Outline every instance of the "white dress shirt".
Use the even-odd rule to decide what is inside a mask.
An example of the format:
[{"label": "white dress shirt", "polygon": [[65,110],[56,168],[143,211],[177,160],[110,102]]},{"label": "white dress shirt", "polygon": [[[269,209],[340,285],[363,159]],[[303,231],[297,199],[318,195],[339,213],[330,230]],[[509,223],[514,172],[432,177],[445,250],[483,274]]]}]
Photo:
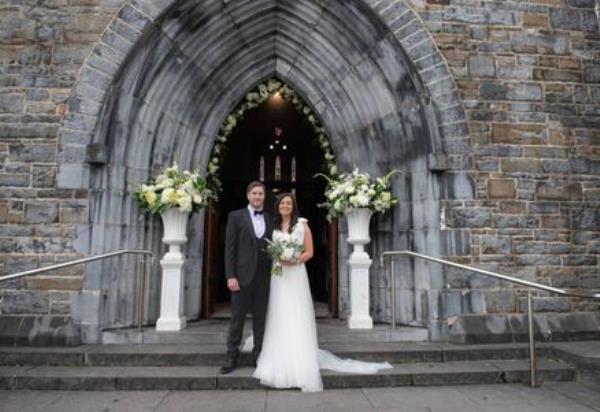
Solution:
[{"label": "white dress shirt", "polygon": [[264,214],[264,208],[263,210],[263,214],[254,215],[255,209],[250,205],[248,205],[248,208],[253,225],[255,234],[258,239],[262,238],[265,233],[266,228]]}]

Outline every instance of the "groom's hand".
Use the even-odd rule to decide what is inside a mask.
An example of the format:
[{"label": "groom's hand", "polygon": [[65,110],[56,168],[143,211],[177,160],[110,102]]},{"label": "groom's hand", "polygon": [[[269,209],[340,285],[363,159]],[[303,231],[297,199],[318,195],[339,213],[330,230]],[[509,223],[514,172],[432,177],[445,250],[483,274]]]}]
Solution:
[{"label": "groom's hand", "polygon": [[240,287],[237,278],[229,278],[227,281],[227,285],[229,290],[232,292],[236,292],[240,290]]}]

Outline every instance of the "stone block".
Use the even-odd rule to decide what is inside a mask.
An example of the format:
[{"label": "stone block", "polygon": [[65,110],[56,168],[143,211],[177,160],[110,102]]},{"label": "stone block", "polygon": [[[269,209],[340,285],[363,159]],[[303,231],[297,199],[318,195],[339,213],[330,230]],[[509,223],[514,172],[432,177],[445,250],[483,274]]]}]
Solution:
[{"label": "stone block", "polygon": [[55,276],[37,275],[39,276],[27,277],[25,280],[25,284],[28,289],[41,290],[47,291],[54,290],[71,290],[76,291],[81,289],[83,282],[82,277],[64,276]]},{"label": "stone block", "polygon": [[545,215],[541,215],[542,228],[568,229],[570,226],[569,220],[566,216]]},{"label": "stone block", "polygon": [[69,202],[62,202],[60,205],[60,223],[88,223],[89,220],[88,207],[87,201],[71,201]]},{"label": "stone block", "polygon": [[35,203],[27,203],[25,210],[25,221],[28,223],[54,223],[58,222],[58,204],[55,202],[37,202]]},{"label": "stone block", "polygon": [[473,55],[469,57],[468,62],[468,66],[469,74],[473,77],[495,77],[495,59],[493,55]]},{"label": "stone block", "polygon": [[570,163],[568,160],[546,159],[541,160],[541,168],[542,172],[546,173],[567,174],[569,173],[571,169]]},{"label": "stone block", "polygon": [[481,208],[470,208],[466,209],[453,209],[448,212],[447,222],[448,226],[457,228],[476,227],[486,227],[491,225],[491,212],[489,209]]},{"label": "stone block", "polygon": [[25,94],[21,93],[11,93],[9,94],[0,94],[0,112],[5,114],[10,113],[22,113],[25,108]]},{"label": "stone block", "polygon": [[488,196],[493,199],[511,198],[515,198],[516,192],[515,183],[513,179],[488,179]]},{"label": "stone block", "polygon": [[0,318],[0,344],[10,346],[75,346],[80,344],[80,331],[78,326],[76,326],[68,316],[34,315],[2,315]]},{"label": "stone block", "polygon": [[513,201],[509,200],[507,201],[503,201],[499,202],[499,208],[501,213],[505,213],[520,214],[527,212],[527,206],[526,202],[518,201]]},{"label": "stone block", "polygon": [[597,18],[593,10],[581,10],[570,8],[550,8],[549,11],[550,23],[552,28],[563,30],[573,30],[594,33],[598,31]]},{"label": "stone block", "polygon": [[493,217],[493,226],[497,228],[535,228],[539,227],[539,223],[538,219],[534,216],[528,216],[508,214],[495,214]]},{"label": "stone block", "polygon": [[540,162],[538,159],[522,158],[504,158],[500,159],[501,169],[503,172],[510,173],[538,173],[540,170]]},{"label": "stone block", "polygon": [[513,100],[536,101],[542,101],[542,87],[538,84],[516,84],[500,82],[481,82],[479,90],[481,99],[496,100]]},{"label": "stone block", "polygon": [[562,261],[563,265],[568,266],[594,266],[598,263],[598,259],[596,255],[576,255],[570,254],[572,255],[567,255],[562,257]]},{"label": "stone block", "polygon": [[[533,297],[532,301],[533,307],[534,312],[566,312],[570,311],[571,307],[570,299],[563,297]],[[527,298],[519,298],[519,311],[523,313],[527,313]]]},{"label": "stone block", "polygon": [[527,12],[522,14],[522,22],[524,28],[548,28],[549,24],[549,19],[547,14],[541,13],[529,13]]},{"label": "stone block", "polygon": [[546,243],[546,249],[547,253],[554,254],[567,254],[571,252],[571,244],[567,242],[554,242],[550,243]]},{"label": "stone block", "polygon": [[501,236],[486,235],[481,237],[480,242],[480,252],[483,254],[511,254],[511,237]]},{"label": "stone block", "polygon": [[38,165],[32,167],[32,187],[44,187],[48,188],[50,187],[54,187],[55,183],[56,173],[56,167],[52,166],[36,166]]},{"label": "stone block", "polygon": [[536,191],[537,199],[542,200],[578,200],[582,198],[582,189],[580,183],[573,183],[557,181],[550,181],[546,182],[540,182],[537,187]]},{"label": "stone block", "polygon": [[530,31],[523,31],[512,34],[510,42],[512,50],[516,52],[539,54],[546,54],[563,55],[568,54],[570,46],[570,38],[568,34],[547,33],[543,32],[538,33]]},{"label": "stone block", "polygon": [[516,306],[516,300],[514,292],[511,290],[495,290],[493,291],[484,291],[485,299],[486,311],[489,313],[510,313],[515,312]]},{"label": "stone block", "polygon": [[552,213],[555,214],[559,213],[559,202],[538,201],[529,203],[529,210],[531,213],[542,214]]},{"label": "stone block", "polygon": [[38,162],[51,163],[56,161],[56,145],[40,144],[9,144],[9,156],[12,161],[32,162]]},{"label": "stone block", "polygon": [[30,183],[30,176],[26,174],[4,173],[0,173],[0,187],[28,187]]},{"label": "stone block", "polygon": [[546,249],[546,245],[544,242],[540,242],[530,241],[524,242],[514,241],[514,250],[515,254],[522,255],[540,255],[544,253]]},{"label": "stone block", "polygon": [[461,291],[451,290],[449,291],[441,291],[439,295],[439,303],[441,310],[441,314],[442,318],[446,319],[451,317],[460,315],[462,312],[462,296]]},{"label": "stone block", "polygon": [[545,133],[547,128],[543,125],[527,124],[492,123],[492,142],[495,143],[531,144],[545,144],[546,138]]},{"label": "stone block", "polygon": [[572,228],[575,229],[598,230],[600,226],[600,209],[592,207],[593,208],[585,208],[573,210],[571,213],[572,224]]},{"label": "stone block", "polygon": [[45,314],[49,312],[49,297],[48,293],[42,292],[21,290],[19,291],[12,291],[6,290],[1,292],[2,299],[0,301],[0,313],[5,314]]}]

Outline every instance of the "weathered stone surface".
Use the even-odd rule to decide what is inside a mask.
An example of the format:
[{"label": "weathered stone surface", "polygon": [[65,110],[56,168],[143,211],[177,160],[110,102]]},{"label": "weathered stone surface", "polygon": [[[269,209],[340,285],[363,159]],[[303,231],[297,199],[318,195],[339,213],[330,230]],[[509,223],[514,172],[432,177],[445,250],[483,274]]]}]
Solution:
[{"label": "weathered stone surface", "polygon": [[25,213],[25,221],[28,223],[54,223],[58,221],[58,204],[54,202],[45,202],[41,203],[30,203],[26,204]]},{"label": "weathered stone surface", "polygon": [[[45,264],[77,247],[87,254],[118,244],[137,247],[150,241],[158,252],[160,234],[132,223],[138,216],[123,192],[175,157],[184,164],[203,167],[217,128],[250,86],[275,74],[289,81],[321,117],[336,149],[336,159],[342,168],[356,165],[375,173],[394,167],[405,168],[409,176],[394,189],[404,198],[387,227],[372,234],[373,256],[397,244],[434,255],[447,254],[470,264],[481,264],[508,274],[547,267],[582,269],[593,264],[597,246],[599,185],[594,183],[599,172],[598,141],[600,97],[596,17],[592,0],[540,3],[506,2],[454,3],[448,6],[425,6],[425,2],[375,1],[356,6],[355,2],[301,2],[262,0],[219,3],[202,0],[162,13],[170,0],[82,1],[37,4],[34,11],[16,1],[3,10],[0,82],[0,231],[0,271]],[[428,310],[443,317],[486,311],[485,292],[503,287],[493,283],[473,284],[455,277],[452,290],[436,298]],[[579,285],[595,285],[589,272],[551,272],[552,284]],[[66,313],[70,306],[62,296],[50,299],[50,312]],[[88,144],[106,145],[106,156],[89,156]],[[201,229],[190,240],[190,250],[203,251]],[[447,159],[443,166],[426,164],[433,151]],[[340,306],[347,306],[348,284],[340,288]],[[107,276],[97,278],[98,287],[116,287]],[[96,320],[115,309],[110,302],[101,316],[99,306],[94,306]],[[200,284],[202,273],[187,274],[189,284]],[[445,223],[454,234],[435,231]],[[192,255],[189,260],[200,268],[202,259]],[[415,228],[427,228],[426,241]],[[385,311],[385,302],[377,302],[377,311]],[[98,215],[101,225],[87,224]],[[195,289],[194,306],[202,295]],[[542,281],[528,271],[527,278]],[[501,298],[491,306],[501,308]]]},{"label": "weathered stone surface", "polygon": [[515,182],[511,179],[489,179],[488,182],[488,191],[490,198],[498,199],[501,198],[515,198],[516,194]]},{"label": "weathered stone surface", "polygon": [[3,298],[0,301],[0,313],[19,314],[45,314],[49,312],[49,296],[46,292],[27,291],[24,290],[20,291],[3,291],[0,296]]}]

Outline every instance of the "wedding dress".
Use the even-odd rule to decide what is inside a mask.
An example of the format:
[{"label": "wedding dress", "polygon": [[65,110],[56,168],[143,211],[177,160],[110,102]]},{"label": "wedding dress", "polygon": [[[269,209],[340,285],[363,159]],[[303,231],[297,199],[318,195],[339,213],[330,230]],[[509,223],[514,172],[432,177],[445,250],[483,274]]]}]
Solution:
[{"label": "wedding dress", "polygon": [[[257,367],[253,375],[264,385],[277,388],[299,388],[304,392],[320,392],[323,388],[320,369],[327,369],[341,372],[367,374],[372,374],[381,369],[392,368],[388,362],[378,363],[357,361],[349,359],[341,359],[329,352],[318,348],[315,315],[305,264],[283,266],[282,276],[271,276],[268,308],[262,350],[257,362]],[[303,243],[305,219],[300,218],[297,225],[293,228],[292,235],[298,242]],[[243,351],[252,350],[252,336],[245,341]],[[286,235],[276,229],[273,233],[274,240]]]}]

